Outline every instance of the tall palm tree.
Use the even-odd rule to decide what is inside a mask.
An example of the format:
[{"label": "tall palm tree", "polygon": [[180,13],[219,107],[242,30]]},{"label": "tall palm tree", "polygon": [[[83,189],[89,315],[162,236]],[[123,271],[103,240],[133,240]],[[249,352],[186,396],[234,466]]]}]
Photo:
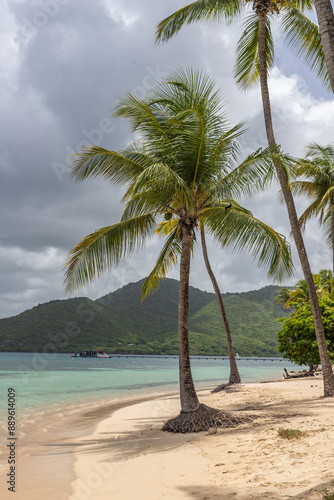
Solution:
[{"label": "tall palm tree", "polygon": [[[328,86],[328,76],[318,27],[304,14],[303,10],[311,8],[313,4],[311,0],[297,0],[277,2],[273,0],[256,0],[249,2],[242,0],[197,0],[176,12],[158,24],[155,38],[159,41],[166,41],[179,31],[183,25],[200,20],[214,20],[224,16],[229,21],[240,14],[248,3],[252,3],[254,14],[249,15],[246,19],[243,32],[237,46],[236,78],[238,82],[243,88],[247,88],[260,80],[261,93],[266,133],[269,147],[273,149],[277,148],[274,132],[268,84],[268,72],[274,61],[274,47],[270,23],[270,19],[278,14],[282,20],[281,24],[288,42],[319,76]],[[277,177],[280,184],[286,205],[293,236],[309,292],[320,357],[323,368],[324,380],[324,397],[334,397],[334,376],[327,347],[320,309],[308,257],[299,224],[296,208],[289,184],[286,168],[278,156],[274,162]]]},{"label": "tall palm tree", "polygon": [[306,158],[297,162],[297,174],[304,179],[295,181],[290,184],[292,191],[297,194],[305,194],[311,199],[311,203],[301,216],[299,220],[302,227],[304,227],[307,221],[313,217],[319,217],[320,224],[324,226],[326,236],[333,255],[333,271],[334,269],[334,147],[330,146],[324,147],[315,143],[308,146]]},{"label": "tall palm tree", "polygon": [[314,0],[314,3],[317,15],[321,36],[325,59],[331,85],[332,89],[334,93],[334,17],[333,8],[331,0]]},{"label": "tall palm tree", "polygon": [[116,105],[115,115],[127,118],[133,130],[141,134],[143,139],[118,152],[92,146],[79,153],[73,163],[72,175],[78,182],[90,177],[99,177],[127,187],[123,200],[126,207],[120,222],[98,230],[87,236],[72,250],[66,263],[65,283],[68,291],[83,286],[141,246],[156,231],[167,239],[152,271],[144,282],[143,297],[155,289],[171,267],[180,259],[180,278],[178,320],[179,350],[179,367],[181,414],[164,425],[165,430],[185,432],[223,425],[224,415],[199,404],[192,377],[189,356],[188,333],[188,312],[190,261],[198,227],[205,227],[222,246],[231,245],[236,250],[248,250],[258,258],[258,263],[267,267],[269,276],[280,278],[293,272],[289,245],[284,238],[269,227],[253,217],[251,213],[229,198],[232,193],[247,186],[253,178],[261,175],[266,168],[267,154],[260,152],[252,153],[238,168],[229,171],[236,155],[235,140],[241,134],[240,126],[229,128],[222,110],[221,94],[214,90],[214,82],[198,73],[178,71],[166,81],[155,87],[144,101],[130,95],[123,96]]}]

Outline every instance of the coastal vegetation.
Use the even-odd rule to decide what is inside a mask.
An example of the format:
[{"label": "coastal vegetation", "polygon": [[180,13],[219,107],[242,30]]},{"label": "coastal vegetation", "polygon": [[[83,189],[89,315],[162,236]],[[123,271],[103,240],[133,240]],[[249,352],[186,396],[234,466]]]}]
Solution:
[{"label": "coastal vegetation", "polygon": [[[276,299],[276,304],[280,303],[284,305],[285,309],[292,309],[290,316],[282,319],[282,329],[276,334],[279,342],[278,349],[284,357],[299,365],[309,365],[311,369],[312,367],[321,363],[317,342],[307,286],[304,280],[299,280],[293,289],[282,288]],[[321,270],[319,273],[313,276],[318,298],[325,332],[327,348],[329,353],[330,359],[334,361],[334,283],[332,270]]]},{"label": "coastal vegetation", "polygon": [[292,440],[296,439],[300,439],[304,434],[303,432],[298,429],[286,429],[280,428],[278,431],[278,435],[283,439]]}]

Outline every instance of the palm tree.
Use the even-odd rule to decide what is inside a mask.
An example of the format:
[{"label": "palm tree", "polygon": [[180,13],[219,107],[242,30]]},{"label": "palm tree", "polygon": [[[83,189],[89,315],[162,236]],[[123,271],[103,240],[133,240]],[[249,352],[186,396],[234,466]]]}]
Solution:
[{"label": "palm tree", "polygon": [[[245,89],[252,85],[260,80],[261,93],[266,133],[269,147],[273,149],[277,148],[274,132],[268,84],[268,72],[274,61],[274,47],[270,24],[270,19],[279,14],[282,19],[282,26],[287,41],[304,59],[323,81],[328,83],[328,76],[318,27],[308,19],[303,12],[304,8],[309,9],[314,5],[311,0],[300,1],[298,0],[277,2],[273,0],[255,0],[251,3],[255,14],[249,15],[246,19],[243,32],[237,46],[237,52],[236,75],[238,83]],[[295,204],[288,181],[287,170],[280,158],[276,157],[274,162],[276,173],[284,198],[294,239],[309,293],[324,378],[324,396],[334,397],[334,376],[327,347],[320,309],[308,257],[299,224]],[[166,41],[179,31],[183,25],[192,23],[198,20],[214,20],[222,17],[231,20],[242,12],[249,2],[241,0],[198,0],[179,10],[158,24],[155,38],[159,41]]]},{"label": "palm tree", "polygon": [[279,293],[276,297],[275,304],[283,304],[284,309],[285,308],[289,308],[290,306],[289,302],[290,296],[290,289],[286,288],[288,287],[284,287],[282,288],[281,288]]},{"label": "palm tree", "polygon": [[319,217],[320,224],[324,226],[326,236],[333,253],[333,270],[334,268],[334,150],[333,146],[324,147],[315,143],[308,146],[306,158],[297,162],[297,174],[304,179],[296,181],[291,183],[291,188],[294,193],[299,194],[305,194],[310,198],[312,202],[299,219],[301,226],[305,227],[306,221],[313,217]]},{"label": "palm tree", "polygon": [[319,273],[321,286],[325,293],[331,298],[332,294],[334,286],[334,282],[333,271],[329,270],[323,269],[319,271]]},{"label": "palm tree", "polygon": [[317,15],[325,59],[331,85],[332,90],[334,91],[334,17],[333,8],[331,0],[314,0],[314,3]]},{"label": "palm tree", "polygon": [[[305,304],[310,302],[309,291],[305,280],[302,279],[298,281],[293,289],[282,288],[276,299],[275,304],[283,303],[284,308],[294,307],[298,308]],[[319,271],[319,273],[313,275],[313,280],[315,284],[317,296],[319,300],[323,299],[325,297],[331,297],[333,289],[333,275],[332,271],[323,269]]]},{"label": "palm tree", "polygon": [[233,348],[231,331],[222,297],[217,280],[212,270],[208,256],[204,227],[200,228],[201,236],[202,250],[206,268],[212,283],[216,296],[220,312],[224,326],[225,330],[227,343],[228,353],[230,367],[229,384],[222,384],[215,388],[212,392],[218,392],[224,389],[228,386],[233,384],[237,384],[241,382],[241,379],[237,364],[236,359]]},{"label": "palm tree", "polygon": [[155,289],[180,257],[180,278],[178,320],[179,350],[179,367],[181,414],[164,425],[164,429],[176,432],[185,432],[223,425],[224,414],[199,404],[191,373],[188,340],[188,312],[190,261],[198,227],[205,227],[222,246],[231,245],[236,250],[248,250],[258,258],[258,263],[267,267],[269,275],[275,279],[293,273],[289,246],[284,238],[269,227],[253,217],[251,213],[230,199],[230,195],[248,185],[250,180],[262,174],[266,167],[268,153],[256,152],[249,156],[237,169],[229,171],[237,153],[235,142],[241,131],[240,125],[229,128],[222,110],[220,94],[214,90],[214,82],[198,73],[178,71],[166,81],[154,87],[145,101],[127,94],[116,103],[115,115],[127,118],[133,130],[141,133],[142,139],[119,152],[92,146],[79,153],[73,163],[72,175],[78,182],[90,177],[99,177],[128,187],[123,199],[126,207],[120,222],[98,230],[87,236],[72,250],[66,263],[65,283],[68,291],[81,287],[128,256],[157,231],[166,241],[154,267],[143,284],[143,297]]}]

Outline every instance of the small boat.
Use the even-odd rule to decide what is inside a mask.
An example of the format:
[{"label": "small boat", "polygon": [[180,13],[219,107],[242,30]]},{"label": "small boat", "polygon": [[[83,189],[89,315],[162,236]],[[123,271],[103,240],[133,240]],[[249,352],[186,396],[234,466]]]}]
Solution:
[{"label": "small boat", "polygon": [[236,357],[235,355],[236,359],[240,359],[240,357],[239,353],[236,353]]},{"label": "small boat", "polygon": [[98,350],[96,357],[101,358],[108,358],[110,357],[109,354],[106,353],[101,351],[100,353]]},{"label": "small boat", "polygon": [[110,355],[101,350],[82,350],[78,353],[75,353],[70,356],[73,357],[87,357],[92,358],[90,357],[99,358],[108,358],[111,356]]}]

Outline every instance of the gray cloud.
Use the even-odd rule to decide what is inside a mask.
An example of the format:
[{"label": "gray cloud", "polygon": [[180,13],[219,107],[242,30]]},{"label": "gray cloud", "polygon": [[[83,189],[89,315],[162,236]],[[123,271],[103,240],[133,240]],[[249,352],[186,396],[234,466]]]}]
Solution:
[{"label": "gray cloud", "polygon": [[[13,315],[40,302],[64,297],[61,268],[68,252],[82,237],[99,227],[115,223],[120,218],[122,189],[97,181],[74,184],[67,176],[68,163],[72,153],[91,142],[110,149],[118,149],[131,139],[126,123],[110,116],[113,103],[123,92],[131,92],[140,97],[162,76],[178,66],[196,66],[213,75],[221,87],[232,122],[246,120],[249,130],[244,139],[244,154],[266,145],[259,88],[242,94],[233,81],[234,52],[240,24],[193,25],[184,29],[174,40],[164,45],[154,45],[154,32],[156,23],[184,4],[181,0],[171,0],[167,2],[106,0],[30,0],[9,3],[3,10],[0,44],[1,95],[0,188],[0,254],[1,258],[0,317]],[[314,139],[324,144],[331,141],[334,122],[334,101],[309,74],[279,43],[277,62],[270,81],[277,138],[285,150],[295,155],[302,155],[305,145]],[[211,242],[209,249],[211,258],[223,291],[239,291],[262,286],[268,283],[265,271],[258,269],[249,256],[232,255]],[[161,241],[153,240],[146,249],[83,290],[80,294],[96,298],[132,281],[136,281],[147,275],[161,246]],[[277,186],[268,191],[242,203],[284,235],[290,232],[285,209],[276,199]],[[331,265],[331,256],[323,241],[318,227],[315,222],[306,232],[306,240],[314,269]],[[203,289],[211,290],[199,250],[192,264],[191,284]],[[297,278],[302,275],[296,258]],[[176,268],[169,276],[177,278],[178,273]],[[302,208],[305,202],[298,200],[298,206]]]}]

